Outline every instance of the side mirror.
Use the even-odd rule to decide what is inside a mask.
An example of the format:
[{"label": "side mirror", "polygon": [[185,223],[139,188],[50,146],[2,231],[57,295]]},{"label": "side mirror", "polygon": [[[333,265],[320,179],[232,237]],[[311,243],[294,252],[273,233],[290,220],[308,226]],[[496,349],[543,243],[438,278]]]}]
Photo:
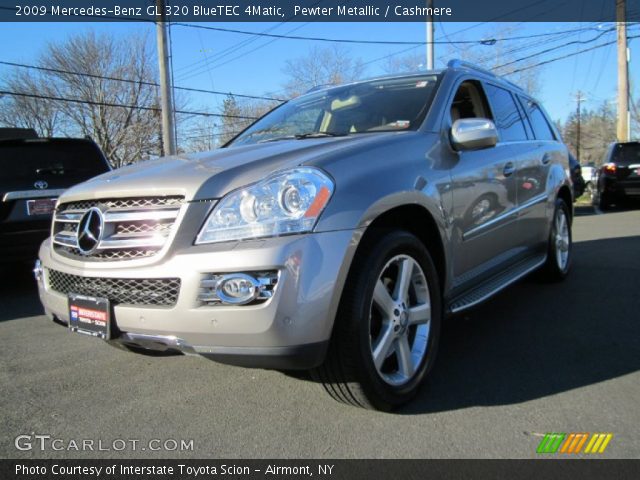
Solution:
[{"label": "side mirror", "polygon": [[457,150],[476,150],[496,146],[498,139],[498,134],[495,125],[491,120],[483,118],[467,118],[455,120],[451,129],[451,140],[453,147]]}]

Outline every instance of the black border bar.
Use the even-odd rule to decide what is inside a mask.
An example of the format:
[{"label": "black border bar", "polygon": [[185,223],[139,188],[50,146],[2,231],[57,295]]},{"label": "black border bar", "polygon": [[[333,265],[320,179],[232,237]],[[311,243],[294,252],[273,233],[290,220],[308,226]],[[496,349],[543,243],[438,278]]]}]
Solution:
[{"label": "black border bar", "polygon": [[[241,478],[247,480],[271,478],[294,479],[308,478],[340,480],[374,480],[378,479],[427,480],[431,479],[446,480],[472,479],[511,480],[525,479],[538,480],[558,479],[593,480],[598,479],[637,480],[640,476],[640,460],[576,459],[566,460],[546,458],[537,460],[298,460],[124,460],[0,460],[0,478],[26,480],[44,479],[75,480],[99,479],[104,480],[126,479],[149,480],[209,480],[215,478]],[[171,474],[166,471],[170,468],[174,469]],[[32,472],[25,474],[25,468]],[[141,469],[136,474],[134,468]],[[115,473],[109,474],[111,468]]]},{"label": "black border bar", "polygon": [[[423,22],[426,18],[426,2],[421,0],[223,0],[214,2],[207,0],[166,0],[167,20],[173,22],[300,22]],[[433,21],[457,22],[615,22],[615,1],[572,0],[434,0]],[[0,22],[136,21],[151,22],[158,18],[155,2],[144,0],[94,0],[79,2],[75,0],[0,0]],[[632,22],[640,20],[640,12],[633,6],[634,2],[627,0],[627,21]]]}]

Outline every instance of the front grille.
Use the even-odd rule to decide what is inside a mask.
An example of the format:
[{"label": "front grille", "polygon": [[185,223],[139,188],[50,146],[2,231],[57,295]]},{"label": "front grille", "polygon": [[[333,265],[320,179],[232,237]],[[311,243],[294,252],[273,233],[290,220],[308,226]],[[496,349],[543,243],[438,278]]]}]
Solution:
[{"label": "front grille", "polygon": [[68,274],[54,270],[46,269],[46,276],[49,288],[64,295],[71,293],[106,298],[113,304],[123,304],[139,306],[174,306],[178,299],[181,283],[180,278],[158,278],[150,279],[86,277]]},{"label": "front grille", "polygon": [[[166,197],[145,197],[87,200],[64,203],[58,206],[55,213],[53,228],[53,242],[55,251],[63,256],[84,261],[119,261],[146,258],[154,255],[163,248],[173,228],[184,201],[183,197],[170,196]],[[102,215],[102,236],[96,248],[89,254],[83,253],[78,238],[78,228],[86,212],[93,207],[98,208]],[[87,252],[92,250],[83,246]]]}]

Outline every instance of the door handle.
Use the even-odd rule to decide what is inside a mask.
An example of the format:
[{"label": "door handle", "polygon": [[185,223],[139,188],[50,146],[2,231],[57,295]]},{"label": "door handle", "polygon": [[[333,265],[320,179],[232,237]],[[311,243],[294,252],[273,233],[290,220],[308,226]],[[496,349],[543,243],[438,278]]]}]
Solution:
[{"label": "door handle", "polygon": [[507,177],[511,175],[515,172],[515,166],[513,162],[509,162],[504,166],[503,171],[503,173],[505,177]]},{"label": "door handle", "polygon": [[546,165],[550,163],[551,159],[551,156],[548,154],[544,154],[544,155],[541,160],[542,164]]}]

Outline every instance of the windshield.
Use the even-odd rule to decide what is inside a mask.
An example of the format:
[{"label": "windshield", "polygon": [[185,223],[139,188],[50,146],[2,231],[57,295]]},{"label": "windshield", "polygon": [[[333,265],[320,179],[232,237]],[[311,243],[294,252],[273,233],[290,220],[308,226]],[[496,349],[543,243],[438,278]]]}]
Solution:
[{"label": "windshield", "polygon": [[436,75],[417,76],[379,80],[337,87],[308,94],[290,101],[264,116],[236,138],[229,145],[244,145],[279,140],[313,138],[390,131],[415,130],[420,126],[431,103],[437,79]]},{"label": "windshield", "polygon": [[614,148],[612,161],[618,164],[640,164],[640,143],[636,142],[631,143],[622,143],[616,144]]}]

